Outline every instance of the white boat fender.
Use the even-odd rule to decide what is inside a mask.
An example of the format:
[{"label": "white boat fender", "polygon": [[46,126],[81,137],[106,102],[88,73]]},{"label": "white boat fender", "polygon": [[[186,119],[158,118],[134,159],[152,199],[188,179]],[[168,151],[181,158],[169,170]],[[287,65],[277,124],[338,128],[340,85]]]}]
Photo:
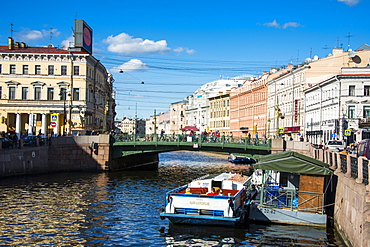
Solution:
[{"label": "white boat fender", "polygon": [[224,217],[233,217],[234,213],[234,204],[232,199],[230,198],[228,201],[228,206],[229,207],[225,208],[224,213]]},{"label": "white boat fender", "polygon": [[175,213],[175,210],[173,204],[173,198],[170,196],[168,196],[167,200],[168,202],[166,206],[166,213]]}]

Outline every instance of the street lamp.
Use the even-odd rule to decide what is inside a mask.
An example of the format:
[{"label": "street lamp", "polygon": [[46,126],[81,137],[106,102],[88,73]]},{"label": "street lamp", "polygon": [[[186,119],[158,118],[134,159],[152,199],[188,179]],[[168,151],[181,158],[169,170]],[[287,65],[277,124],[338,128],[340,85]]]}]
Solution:
[{"label": "street lamp", "polygon": [[59,94],[60,95],[60,99],[63,100],[63,115],[64,119],[63,130],[63,137],[66,133],[65,134],[66,123],[66,119],[67,121],[66,116],[67,118],[66,113],[66,90],[62,88]]}]

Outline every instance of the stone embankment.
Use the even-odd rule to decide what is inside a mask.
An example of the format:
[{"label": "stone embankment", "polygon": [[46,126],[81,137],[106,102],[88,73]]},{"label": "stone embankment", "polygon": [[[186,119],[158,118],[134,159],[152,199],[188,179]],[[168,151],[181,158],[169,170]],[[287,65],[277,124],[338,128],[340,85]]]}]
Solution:
[{"label": "stone embankment", "polygon": [[[298,152],[324,162],[330,165],[338,179],[336,195],[334,218],[334,223],[336,228],[348,246],[361,247],[370,246],[370,198],[369,193],[370,189],[369,180],[369,162],[367,158],[359,157],[355,154],[343,154],[322,149],[313,148],[309,143],[301,142],[291,142],[287,141],[285,145],[286,149]],[[280,147],[283,146],[282,141]]]}]

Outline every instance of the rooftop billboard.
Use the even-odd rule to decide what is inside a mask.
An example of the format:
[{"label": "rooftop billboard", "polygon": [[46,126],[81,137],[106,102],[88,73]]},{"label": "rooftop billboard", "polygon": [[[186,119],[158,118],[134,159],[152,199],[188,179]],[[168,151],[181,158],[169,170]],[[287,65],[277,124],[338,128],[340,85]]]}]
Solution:
[{"label": "rooftop billboard", "polygon": [[91,54],[92,54],[92,29],[82,20],[75,20],[75,26],[74,30],[75,40],[75,47],[83,48],[83,49]]}]

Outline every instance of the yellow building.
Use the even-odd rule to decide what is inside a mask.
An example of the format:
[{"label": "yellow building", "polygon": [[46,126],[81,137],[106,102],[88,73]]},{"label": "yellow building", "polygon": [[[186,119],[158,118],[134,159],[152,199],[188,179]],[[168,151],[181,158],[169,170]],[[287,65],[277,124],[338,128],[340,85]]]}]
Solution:
[{"label": "yellow building", "polygon": [[208,132],[220,132],[222,136],[223,135],[228,136],[230,135],[230,91],[228,91],[225,93],[220,92],[219,95],[209,98],[210,108],[210,126],[209,130],[205,130]]},{"label": "yellow building", "polygon": [[112,87],[113,79],[104,66],[86,50],[76,48],[68,50],[56,48],[51,45],[44,47],[29,47],[24,43],[14,42],[13,38],[8,38],[8,46],[0,46],[0,131],[14,131],[18,136],[28,134],[66,135],[83,134],[87,131],[109,131],[112,127],[115,113]]}]

